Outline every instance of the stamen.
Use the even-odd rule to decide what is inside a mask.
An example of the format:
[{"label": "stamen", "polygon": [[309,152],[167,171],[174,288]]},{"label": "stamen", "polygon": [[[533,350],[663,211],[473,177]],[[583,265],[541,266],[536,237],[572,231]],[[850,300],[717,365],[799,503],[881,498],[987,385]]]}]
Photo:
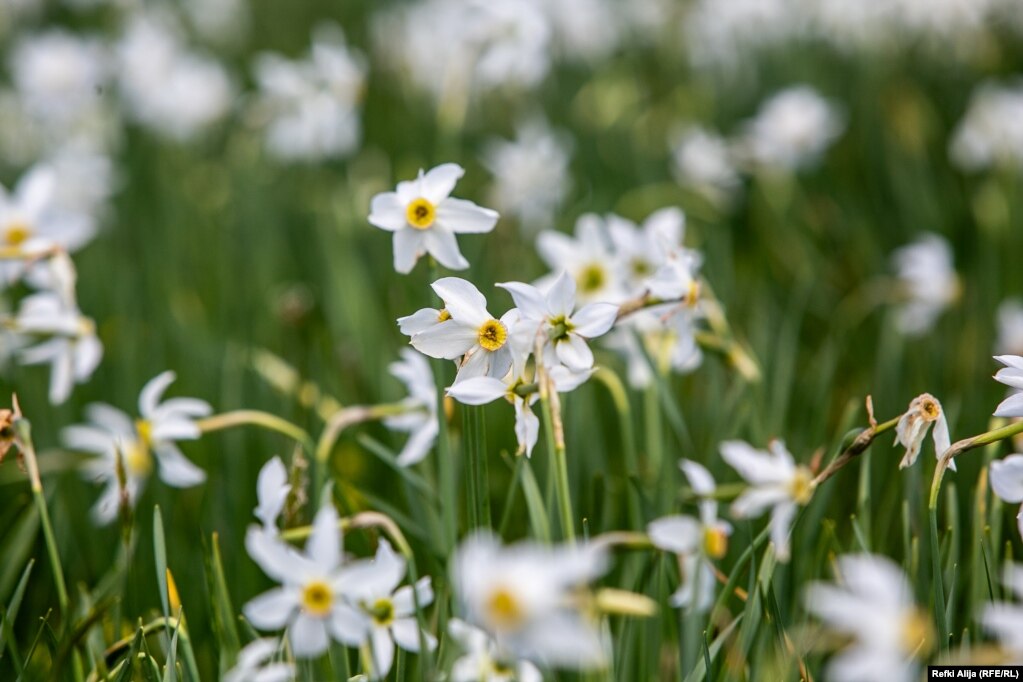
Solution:
[{"label": "stamen", "polygon": [[497,350],[504,346],[507,340],[508,333],[503,323],[495,319],[491,319],[484,323],[478,330],[478,343],[484,349],[492,352]]},{"label": "stamen", "polygon": [[407,221],[413,228],[423,230],[427,229],[434,223],[436,216],[436,208],[431,202],[423,198],[417,198],[408,204],[406,211]]}]

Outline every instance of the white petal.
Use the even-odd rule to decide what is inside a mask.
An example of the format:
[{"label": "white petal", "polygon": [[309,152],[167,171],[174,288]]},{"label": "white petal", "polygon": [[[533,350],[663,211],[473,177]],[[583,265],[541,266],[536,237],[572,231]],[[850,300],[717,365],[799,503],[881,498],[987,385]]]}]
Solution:
[{"label": "white petal", "polygon": [[495,285],[504,289],[510,293],[516,306],[519,310],[523,318],[536,321],[543,321],[548,316],[547,302],[541,291],[534,286],[520,282],[508,282]]},{"label": "white petal", "polygon": [[247,532],[245,541],[246,549],[252,558],[268,576],[280,582],[293,583],[317,572],[315,566],[292,547],[277,538],[275,533],[267,533],[263,528],[251,525]]},{"label": "white petal", "polygon": [[[392,598],[395,614],[400,617],[409,616],[415,612],[415,602],[413,598],[413,587],[406,585],[396,591]],[[418,580],[415,586],[415,592],[420,608],[424,608],[433,602],[434,596],[431,579],[428,575]]]},{"label": "white petal", "polygon": [[425,308],[417,311],[411,315],[398,318],[397,322],[401,333],[408,336],[412,336],[417,333],[424,331],[440,323],[440,310],[429,308]]},{"label": "white petal", "polygon": [[267,528],[275,526],[278,517],[282,511],[291,487],[288,483],[288,476],[286,468],[279,456],[275,456],[262,467],[257,478],[257,495],[258,505],[255,511],[256,517],[260,519]]},{"label": "white petal", "polygon": [[438,224],[424,231],[423,244],[426,250],[442,265],[452,270],[463,270],[469,268],[469,263],[463,256],[460,251],[454,234]]},{"label": "white petal", "polygon": [[[418,653],[420,649],[419,634],[420,631],[414,618],[397,619],[392,625],[391,630],[395,642],[402,648],[411,652]],[[424,631],[422,634],[427,647],[431,651],[435,649],[438,641],[429,633]]]},{"label": "white petal", "polygon": [[547,304],[551,315],[555,317],[563,316],[570,317],[575,305],[576,284],[574,279],[566,271],[562,271],[552,283],[546,293]]},{"label": "white petal", "polygon": [[557,342],[555,348],[556,358],[569,369],[575,372],[583,372],[593,367],[594,358],[592,352],[584,339],[575,333],[570,333],[567,338]]},{"label": "white petal", "polygon": [[990,465],[990,485],[995,494],[1004,501],[1010,503],[1016,503],[1023,502],[1023,454],[1013,454],[1001,460],[992,461]]},{"label": "white petal", "polygon": [[509,387],[502,381],[488,377],[475,377],[459,381],[447,389],[447,394],[463,404],[472,405],[480,405],[488,403],[505,396]]},{"label": "white petal", "polygon": [[408,440],[396,460],[398,466],[409,467],[423,460],[429,453],[433,446],[439,431],[439,427],[436,416],[431,416],[421,427],[412,432]]},{"label": "white petal", "polygon": [[464,169],[459,165],[452,163],[446,163],[432,169],[423,175],[420,180],[420,189],[422,196],[434,204],[439,204],[450,195],[458,181],[464,174]]},{"label": "white petal", "polygon": [[85,407],[85,415],[91,422],[104,428],[114,434],[132,437],[135,433],[134,425],[130,417],[122,411],[104,403],[91,403]]},{"label": "white petal", "polygon": [[[938,419],[933,426],[932,436],[935,446],[936,457],[940,460],[942,456],[951,446],[950,434],[946,418],[942,408]],[[949,468],[953,471],[957,471],[955,461],[953,458],[949,463]]]},{"label": "white petal", "polygon": [[615,304],[605,303],[594,303],[585,306],[571,316],[571,320],[574,326],[574,332],[586,338],[591,339],[601,336],[611,329],[616,320],[619,308]]},{"label": "white petal", "polygon": [[994,416],[1010,418],[1019,417],[1023,417],[1023,392],[1012,395],[1001,402],[994,413]]},{"label": "white petal", "polygon": [[277,630],[283,628],[290,618],[292,614],[298,607],[298,596],[293,589],[279,587],[270,590],[254,598],[244,605],[243,612],[246,618],[256,628],[262,630]]},{"label": "white petal", "polygon": [[798,508],[794,503],[782,503],[775,506],[771,516],[770,531],[771,539],[774,544],[778,560],[782,562],[787,562],[790,556],[789,539],[792,521]]},{"label": "white petal", "polygon": [[651,522],[647,527],[647,531],[652,543],[660,549],[678,554],[691,554],[698,550],[702,541],[702,530],[698,521],[692,517],[676,515],[664,517]]},{"label": "white petal", "polygon": [[517,400],[515,404],[515,432],[520,451],[529,457],[538,440],[539,428],[539,418],[535,415],[530,407],[522,400]]},{"label": "white petal", "polygon": [[301,612],[289,629],[289,637],[294,655],[298,658],[311,658],[320,655],[327,649],[329,642],[325,620],[311,617]]},{"label": "white petal", "polygon": [[159,474],[161,479],[170,486],[182,488],[198,485],[206,480],[205,472],[185,457],[177,447],[169,443],[160,443],[154,449],[159,465]]},{"label": "white petal", "polygon": [[160,399],[170,384],[174,382],[176,376],[174,372],[168,370],[158,375],[145,384],[140,394],[138,403],[139,411],[142,417],[150,419],[157,409]]},{"label": "white petal", "polygon": [[692,460],[683,459],[678,463],[681,469],[688,479],[691,486],[696,493],[700,495],[710,495],[714,493],[716,484],[710,472],[701,464]]},{"label": "white petal", "polygon": [[375,195],[372,199],[370,211],[368,218],[369,223],[381,229],[393,232],[403,229],[407,227],[406,205],[401,201],[396,193],[386,192]]},{"label": "white petal", "polygon": [[201,436],[201,431],[195,423],[189,419],[185,418],[175,418],[162,420],[153,424],[151,437],[155,441],[195,440]]},{"label": "white petal", "polygon": [[777,487],[769,487],[765,488],[750,488],[743,492],[732,504],[730,509],[733,516],[737,518],[748,518],[760,515],[768,508],[788,499],[788,496],[784,489]]},{"label": "white petal", "polygon": [[787,475],[767,452],[756,449],[742,441],[725,441],[720,444],[719,448],[723,459],[745,479],[753,484],[770,483],[777,483],[784,479]]},{"label": "white petal", "polygon": [[393,264],[396,271],[401,274],[408,274],[412,270],[421,254],[425,249],[422,231],[411,228],[404,228],[393,233]]},{"label": "white petal", "polygon": [[329,630],[334,639],[348,646],[356,647],[365,642],[368,636],[370,627],[370,620],[361,612],[346,604],[342,603],[336,605],[333,609],[327,624]]},{"label": "white petal", "polygon": [[324,574],[331,573],[341,562],[341,533],[337,513],[333,506],[327,503],[317,513],[314,519],[312,532],[304,551]]},{"label": "white petal", "polygon": [[543,231],[537,237],[537,250],[540,257],[551,269],[561,270],[567,267],[578,258],[578,246],[572,238],[562,233],[553,231]]},{"label": "white petal", "polygon": [[453,360],[461,357],[478,343],[478,332],[474,328],[452,321],[448,321],[421,332],[413,336],[410,341],[411,345],[423,354],[436,358]]},{"label": "white petal", "polygon": [[434,282],[431,287],[444,302],[448,312],[455,321],[476,329],[491,318],[487,310],[487,301],[481,292],[472,284],[464,279],[456,277],[444,277]]},{"label": "white petal", "polygon": [[394,655],[394,642],[389,631],[387,629],[379,627],[373,627],[371,631],[371,648],[373,663],[373,675],[374,679],[379,679],[384,678],[389,674]]},{"label": "white petal", "polygon": [[478,206],[472,202],[464,200],[449,198],[441,203],[437,208],[436,219],[438,223],[448,230],[454,233],[486,233],[492,231],[499,217],[496,211]]}]

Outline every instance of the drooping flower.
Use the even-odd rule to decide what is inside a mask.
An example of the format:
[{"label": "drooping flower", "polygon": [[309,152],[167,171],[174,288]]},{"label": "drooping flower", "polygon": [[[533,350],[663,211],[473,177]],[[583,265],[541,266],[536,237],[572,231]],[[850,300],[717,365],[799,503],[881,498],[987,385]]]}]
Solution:
[{"label": "drooping flower", "polygon": [[[1023,454],[1012,454],[1001,460],[992,461],[990,465],[990,485],[995,494],[1006,503],[1012,504],[1023,503]],[[1023,538],[1023,506],[1021,506],[1017,519],[1019,531]]]},{"label": "drooping flower", "polygon": [[666,516],[649,523],[647,530],[652,543],[658,548],[678,554],[682,571],[682,583],[671,599],[672,606],[690,606],[702,612],[710,608],[714,598],[715,570],[711,560],[721,559],[727,552],[728,538],[732,531],[731,525],[717,517],[717,501],[710,498],[716,487],[714,479],[706,468],[693,460],[681,460],[680,465],[695,493],[701,497],[699,519],[683,515]]},{"label": "drooping flower", "polygon": [[1023,664],[1023,604],[1018,603],[1023,600],[1023,565],[1007,565],[1005,572],[1004,582],[1019,602],[996,602],[987,605],[981,617],[981,622],[986,630],[997,638],[1000,646],[1010,658],[1006,663]]},{"label": "drooping flower", "polygon": [[813,475],[806,466],[797,465],[782,441],[771,440],[767,451],[759,450],[742,441],[726,441],[719,446],[723,459],[752,486],[740,495],[731,505],[731,514],[737,518],[748,518],[758,516],[766,510],[771,509],[771,538],[780,561],[787,561],[790,555],[789,537],[791,525],[798,507],[809,503],[815,490]]},{"label": "drooping flower", "polygon": [[[202,434],[194,419],[210,414],[211,408],[206,402],[193,398],[173,398],[160,402],[162,395],[175,378],[175,373],[167,371],[150,380],[141,391],[138,405],[140,418],[134,421],[123,411],[104,403],[93,403],[86,407],[87,424],[66,427],[62,432],[62,439],[66,447],[99,455],[82,469],[86,477],[107,484],[93,510],[94,519],[101,524],[109,523],[116,517],[123,494],[129,506],[135,504],[143,486],[156,467],[161,479],[170,486],[184,488],[205,482],[205,473],[188,459],[175,444],[179,441],[197,439]],[[119,466],[123,467],[125,488],[122,492],[117,470]]]},{"label": "drooping flower", "polygon": [[945,239],[935,234],[926,234],[913,243],[897,249],[892,256],[898,281],[900,300],[896,313],[896,323],[901,332],[908,335],[920,335],[930,330],[941,313],[959,297],[960,285],[954,267],[951,247]]},{"label": "drooping flower", "polygon": [[394,265],[396,272],[408,274],[422,255],[428,253],[448,269],[459,270],[468,268],[469,264],[459,250],[455,235],[463,233],[486,233],[493,229],[499,217],[497,212],[449,195],[465,171],[458,164],[448,163],[419,174],[417,179],[398,183],[396,191],[377,194],[372,198],[369,222],[374,226],[393,233]]},{"label": "drooping flower", "polygon": [[[430,285],[445,304],[445,316],[438,313],[437,318],[446,318],[412,335],[410,342],[417,350],[431,357],[460,361],[457,381],[477,376],[502,377],[511,367],[511,354],[508,344],[508,328],[513,312],[506,313],[501,319],[494,318],[487,310],[487,300],[469,281],[453,277],[445,277]],[[419,311],[414,318],[425,311]]]},{"label": "drooping flower", "polygon": [[405,576],[407,568],[405,559],[396,553],[386,540],[381,540],[374,560],[355,563],[346,572],[346,599],[358,609],[369,626],[360,625],[347,634],[351,639],[362,638],[360,644],[368,644],[371,652],[373,679],[387,678],[392,666],[396,644],[404,650],[416,653],[420,652],[420,635],[430,651],[436,647],[436,639],[429,633],[420,631],[416,616],[416,602],[422,609],[433,601],[434,596],[429,576],[422,578],[413,586],[398,587]]},{"label": "drooping flower", "polygon": [[561,272],[546,291],[521,282],[510,282],[496,285],[505,289],[512,295],[523,321],[533,323],[537,333],[546,336],[542,348],[542,361],[548,368],[561,364],[574,373],[587,371],[593,367],[594,359],[587,341],[601,336],[611,329],[617,316],[619,306],[609,303],[591,303],[576,310],[576,282],[567,272]]},{"label": "drooping flower", "polygon": [[396,460],[400,466],[410,466],[424,459],[434,444],[439,430],[436,386],[431,369],[425,358],[411,349],[401,349],[402,360],[391,364],[389,368],[392,375],[404,383],[410,395],[403,401],[407,409],[399,415],[391,416],[384,420],[384,424],[388,429],[410,433],[409,438]]},{"label": "drooping flower", "polygon": [[1011,355],[995,356],[996,360],[1005,365],[995,376],[996,380],[1012,389],[1011,395],[1001,402],[995,411],[994,416],[1011,418],[1018,417],[1023,417],[1023,357]]},{"label": "drooping flower", "polygon": [[295,679],[297,672],[295,664],[273,660],[282,647],[278,639],[268,638],[260,638],[249,643],[239,652],[236,664],[224,675],[223,682],[289,682]]},{"label": "drooping flower", "polygon": [[365,568],[358,564],[348,567],[343,564],[342,539],[337,513],[331,505],[321,508],[314,519],[312,533],[303,552],[299,552],[274,535],[257,526],[250,527],[246,537],[246,547],[250,556],[268,576],[282,584],[248,601],[242,609],[245,616],[257,629],[273,631],[288,627],[287,635],[295,656],[301,658],[315,657],[326,650],[331,638],[350,646],[357,646],[363,642],[369,631],[369,621],[347,600],[345,589],[354,581],[348,580],[348,571],[356,571],[355,577],[365,573]]},{"label": "drooping flower", "polygon": [[452,682],[542,682],[542,676],[538,668],[528,660],[516,660],[511,656],[500,651],[495,641],[485,632],[457,618],[453,618],[447,622],[449,634],[467,653],[456,660],[452,668],[451,675]]},{"label": "drooping flower", "polygon": [[585,214],[576,221],[574,236],[550,230],[541,231],[537,239],[537,249],[541,259],[553,270],[551,275],[537,282],[538,287],[545,288],[563,272],[567,272],[574,280],[579,299],[584,303],[591,302],[619,303],[627,297],[619,277],[619,268],[603,220],[595,214]]},{"label": "drooping flower", "polygon": [[910,584],[901,568],[886,557],[864,554],[843,556],[837,560],[841,584],[813,583],[806,589],[804,602],[807,609],[821,619],[830,629],[852,638],[852,643],[830,661],[827,670],[830,679],[840,682],[871,682],[878,679],[911,681],[918,678],[918,660],[925,656],[934,638],[929,618],[915,604]]},{"label": "drooping flower", "polygon": [[[936,457],[940,459],[951,445],[949,430],[943,409],[939,401],[929,394],[924,393],[913,399],[905,413],[901,416],[897,425],[895,444],[906,448],[906,452],[900,463],[900,469],[910,467],[916,460],[923,442],[933,425],[933,435]],[[949,467],[952,471],[956,470],[955,462],[951,459]]]},{"label": "drooping flower", "polygon": [[466,621],[482,629],[492,636],[499,650],[514,658],[523,658],[545,666],[585,669],[603,666],[606,661],[607,643],[594,622],[576,606],[574,591],[585,586],[605,571],[605,560],[602,552],[592,547],[552,547],[525,542],[505,547],[491,534],[479,533],[465,540],[456,552],[453,567],[453,581]]}]

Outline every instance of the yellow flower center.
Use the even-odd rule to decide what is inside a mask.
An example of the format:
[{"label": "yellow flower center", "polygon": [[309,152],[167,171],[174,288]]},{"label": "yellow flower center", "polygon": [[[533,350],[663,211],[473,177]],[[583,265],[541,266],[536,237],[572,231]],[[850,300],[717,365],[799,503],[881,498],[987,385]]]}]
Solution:
[{"label": "yellow flower center", "polygon": [[390,599],[382,598],[376,601],[368,610],[371,616],[376,623],[381,626],[388,626],[393,622],[395,613],[394,605]]},{"label": "yellow flower center", "polygon": [[708,557],[715,559],[719,559],[725,556],[727,552],[728,542],[728,536],[723,529],[716,527],[707,527],[704,533],[704,549]]},{"label": "yellow flower center", "polygon": [[135,422],[136,431],[142,443],[147,447],[152,446],[152,424],[148,420],[140,419]]},{"label": "yellow flower center", "polygon": [[127,473],[135,477],[142,478],[148,477],[153,468],[153,460],[147,444],[140,439],[126,445],[122,455]]},{"label": "yellow flower center", "polygon": [[934,631],[930,619],[925,617],[919,610],[915,609],[904,618],[900,632],[900,642],[902,650],[908,654],[920,656],[929,652],[934,639]]},{"label": "yellow flower center", "polygon": [[31,228],[27,223],[19,221],[15,221],[7,224],[3,232],[4,244],[11,247],[17,247],[29,239],[33,232]]},{"label": "yellow flower center", "polygon": [[413,228],[423,230],[428,228],[434,223],[436,216],[436,208],[431,202],[423,198],[417,198],[408,204],[406,211],[408,222]]},{"label": "yellow flower center", "polygon": [[607,275],[605,269],[598,263],[590,263],[580,270],[576,278],[578,289],[584,293],[592,293],[600,290],[605,284],[607,280]]},{"label": "yellow flower center", "polygon": [[451,319],[451,315],[446,308],[439,310],[437,317],[437,322],[444,322]]},{"label": "yellow flower center", "polygon": [[806,505],[812,497],[815,487],[812,473],[805,467],[800,466],[797,469],[790,483],[790,494],[793,500],[801,505]]},{"label": "yellow flower center", "polygon": [[924,418],[928,421],[936,421],[939,417],[941,413],[941,409],[935,401],[930,399],[926,399],[922,402],[921,409]]},{"label": "yellow flower center", "polygon": [[333,594],[328,584],[323,581],[317,580],[309,583],[304,587],[301,598],[302,608],[309,614],[316,617],[321,617],[325,616],[330,612],[333,600]]},{"label": "yellow flower center", "polygon": [[493,352],[503,347],[507,340],[507,336],[508,332],[503,323],[495,319],[491,319],[484,323],[478,330],[478,343],[485,350]]},{"label": "yellow flower center", "polygon": [[649,261],[638,257],[631,260],[630,267],[634,276],[639,277],[644,277],[650,274],[653,269]]},{"label": "yellow flower center", "polygon": [[489,620],[496,629],[515,629],[521,625],[525,614],[515,595],[503,587],[497,587],[490,595],[486,602],[486,608]]},{"label": "yellow flower center", "polygon": [[685,304],[689,307],[694,307],[699,298],[700,292],[700,285],[698,281],[694,279],[690,283],[688,290],[685,297]]}]

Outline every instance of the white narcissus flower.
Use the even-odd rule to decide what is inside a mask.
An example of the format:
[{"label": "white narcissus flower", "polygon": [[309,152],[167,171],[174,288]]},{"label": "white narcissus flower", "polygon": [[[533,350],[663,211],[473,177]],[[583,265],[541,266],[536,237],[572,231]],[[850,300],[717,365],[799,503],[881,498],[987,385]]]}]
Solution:
[{"label": "white narcissus flower", "polygon": [[[900,463],[900,469],[909,467],[917,460],[923,441],[933,424],[933,438],[936,456],[939,460],[951,445],[948,424],[942,407],[939,401],[929,394],[924,393],[913,399],[905,413],[901,416],[897,425],[895,444],[906,448],[906,452]],[[952,471],[956,471],[955,461],[951,460],[948,466]]]},{"label": "white narcissus flower", "polygon": [[369,629],[369,621],[347,601],[345,589],[350,585],[349,572],[356,576],[364,575],[365,569],[361,564],[343,565],[342,538],[336,511],[329,505],[321,508],[314,519],[312,533],[303,552],[299,552],[276,536],[257,526],[250,527],[246,536],[246,547],[250,556],[268,576],[282,584],[248,601],[243,608],[244,615],[256,629],[272,631],[287,627],[289,640],[295,656],[301,658],[316,657],[327,649],[331,637],[346,645],[357,646],[364,641]]},{"label": "white narcissus flower", "polygon": [[275,456],[262,467],[257,478],[257,506],[254,511],[254,515],[263,523],[264,530],[270,533],[277,533],[277,520],[283,509],[291,490],[291,486],[288,480],[288,472],[279,456]]},{"label": "white narcissus flower", "polygon": [[1010,418],[1023,417],[1023,357],[1012,355],[1004,355],[994,357],[999,362],[1006,366],[999,370],[995,377],[997,381],[1013,389],[1012,394],[1000,403],[993,416]]},{"label": "white narcissus flower", "polygon": [[997,314],[998,322],[998,338],[995,351],[1001,354],[1018,355],[1023,355],[1023,300],[1017,299],[1009,299],[1002,302],[999,306]]},{"label": "white narcissus flower", "polygon": [[[990,465],[990,485],[995,494],[1006,503],[1014,504],[1023,503],[1023,454],[1013,454],[1001,460],[992,461]],[[1019,532],[1023,538],[1023,505],[1017,516]]]},{"label": "white narcissus flower", "polygon": [[402,318],[398,324],[405,328],[422,329],[411,336],[410,343],[419,351],[431,357],[460,361],[456,381],[478,376],[503,377],[511,367],[511,352],[508,346],[508,326],[515,313],[510,311],[497,320],[488,312],[486,298],[468,281],[453,276],[436,280],[431,286],[445,304],[445,314],[436,316],[439,322],[423,328],[417,323],[424,312],[433,313],[432,309],[421,310],[411,317],[416,319],[416,326],[410,327],[411,318]]},{"label": "white narcissus flower", "polygon": [[551,230],[542,231],[537,237],[537,249],[541,259],[552,269],[552,274],[538,281],[536,285],[543,289],[564,270],[574,279],[580,302],[620,302],[626,298],[620,279],[618,266],[605,229],[604,221],[596,214],[585,214],[576,221],[574,237]]},{"label": "white narcissus flower", "polygon": [[150,380],[141,391],[138,403],[140,418],[134,421],[123,411],[104,403],[93,403],[86,407],[87,424],[66,427],[61,433],[64,444],[69,448],[99,455],[82,469],[87,478],[106,483],[106,488],[93,509],[93,516],[98,523],[105,524],[115,519],[122,499],[122,492],[117,472],[117,460],[121,461],[125,476],[125,494],[128,505],[135,504],[143,486],[156,466],[161,479],[170,486],[182,488],[194,486],[205,481],[205,473],[185,457],[176,445],[177,441],[199,439],[201,432],[194,419],[210,414],[211,408],[206,402],[193,398],[172,398],[160,403],[161,396],[175,378],[175,373],[167,371]]},{"label": "white narcissus flower", "polygon": [[621,354],[625,359],[629,384],[634,388],[645,388],[651,385],[654,379],[651,363],[660,371],[672,371],[683,374],[693,371],[701,364],[703,357],[702,352],[696,341],[693,311],[683,306],[659,306],[633,313],[617,322],[612,332],[605,336],[602,341],[605,346]]},{"label": "white narcissus flower", "polygon": [[272,638],[259,638],[248,644],[239,652],[236,664],[224,675],[223,682],[289,682],[295,679],[297,671],[294,664],[283,662],[274,662],[273,659],[281,649],[280,641]]},{"label": "white narcissus flower", "polygon": [[485,632],[457,618],[453,618],[447,622],[449,634],[467,653],[456,660],[452,667],[451,676],[452,682],[542,682],[542,676],[538,668],[531,662],[524,660],[515,660],[499,651],[496,642]]},{"label": "white narcissus flower", "polygon": [[386,427],[392,430],[409,433],[409,439],[398,456],[397,463],[402,466],[410,466],[421,461],[426,457],[433,445],[439,432],[437,393],[431,368],[425,358],[411,349],[401,349],[402,360],[391,364],[389,368],[392,375],[404,383],[409,393],[403,404],[407,409],[400,414],[388,417],[383,422]]},{"label": "white narcissus flower", "polygon": [[608,230],[615,254],[620,279],[628,296],[640,296],[648,290],[648,281],[667,262],[669,255],[676,251],[685,251],[693,260],[694,265],[698,267],[700,259],[696,253],[681,248],[685,227],[685,215],[679,208],[669,207],[653,212],[643,223],[641,227],[617,215],[608,215],[607,220]]},{"label": "white narcissus flower", "polygon": [[727,552],[728,538],[732,531],[731,525],[717,517],[717,502],[709,497],[714,493],[716,486],[714,479],[707,469],[695,461],[681,460],[680,465],[695,493],[700,497],[700,519],[682,515],[662,517],[649,524],[647,530],[652,543],[658,548],[678,554],[682,571],[682,583],[671,599],[672,606],[691,606],[701,612],[707,611],[713,603],[715,580],[715,570],[710,560],[723,558]]},{"label": "white narcissus flower", "polygon": [[692,187],[718,202],[724,202],[740,187],[741,179],[735,165],[732,152],[729,143],[715,132],[696,126],[688,129],[681,134],[673,150],[673,159],[676,178],[680,185]]},{"label": "white narcissus flower", "polygon": [[546,666],[580,669],[590,669],[605,665],[608,645],[597,624],[573,605],[579,603],[574,593],[602,574],[607,567],[603,551],[590,546],[552,547],[525,542],[504,548],[490,533],[477,533],[463,542],[456,553],[453,566],[453,583],[468,622],[483,629],[493,637],[499,650],[517,658],[524,658]]},{"label": "white narcissus flower", "polygon": [[368,626],[360,625],[346,635],[353,639],[360,638],[360,644],[368,644],[372,662],[372,679],[387,678],[393,662],[395,645],[414,653],[420,652],[420,635],[430,651],[436,648],[436,639],[430,634],[419,630],[416,614],[416,602],[421,609],[430,604],[434,597],[430,577],[423,577],[413,586],[398,587],[406,575],[407,567],[405,559],[396,553],[386,540],[381,540],[374,560],[355,563],[346,572],[346,596],[349,602],[359,610]]},{"label": "white narcissus flower", "polygon": [[1023,84],[1017,82],[1010,84],[1001,84],[993,82],[982,83],[974,89],[967,112],[957,126],[949,146],[950,155],[955,164],[968,171],[980,171],[994,166],[1023,167]]},{"label": "white narcissus flower", "polygon": [[428,253],[448,269],[461,270],[470,266],[460,252],[455,235],[463,233],[486,233],[493,229],[499,217],[496,211],[478,206],[472,202],[449,196],[464,173],[463,167],[449,162],[420,174],[416,180],[399,182],[395,192],[379,193],[372,198],[368,221],[374,226],[393,233],[394,267],[401,274],[408,274],[422,255]]},{"label": "white narcissus flower", "polygon": [[574,279],[566,272],[561,272],[546,291],[521,282],[510,282],[496,285],[510,292],[517,306],[523,322],[533,323],[536,333],[545,335],[542,353],[542,362],[550,368],[560,364],[573,373],[585,372],[593,368],[594,358],[587,341],[601,336],[610,330],[617,318],[618,306],[610,303],[591,303],[576,310],[576,285]]},{"label": "white narcissus flower", "polygon": [[844,117],[834,105],[808,86],[794,86],[777,93],[762,105],[756,117],[748,123],[744,143],[746,152],[756,164],[793,171],[814,165],[829,147],[842,133],[845,127]]},{"label": "white narcissus flower", "polygon": [[731,504],[731,514],[737,518],[749,518],[757,516],[771,508],[770,534],[779,561],[788,561],[790,554],[789,536],[792,523],[798,507],[808,504],[813,495],[815,487],[813,475],[807,467],[797,464],[781,440],[771,440],[767,451],[759,450],[742,441],[726,441],[719,446],[723,459],[752,486]]},{"label": "white narcissus flower", "polygon": [[918,678],[918,659],[925,656],[934,637],[930,621],[916,606],[910,584],[901,568],[886,557],[863,554],[844,556],[838,559],[840,584],[814,583],[805,590],[804,601],[807,609],[821,619],[830,629],[852,638],[852,643],[830,661],[827,670],[829,678],[838,682],[872,682],[879,679],[908,682]]},{"label": "white narcissus flower", "polygon": [[893,254],[892,259],[896,272],[901,299],[896,312],[896,324],[901,332],[908,335],[920,335],[930,330],[941,313],[960,296],[960,283],[954,268],[952,250],[947,240],[940,236],[928,233],[911,244],[899,248]]},{"label": "white narcissus flower", "polygon": [[1019,665],[1023,664],[1023,605],[1019,601],[1023,601],[1023,565],[1011,565],[1006,566],[1004,581],[1019,602],[999,602],[988,604],[981,617],[981,622],[986,630],[997,638],[1002,649],[1010,656],[1012,660],[1003,662]]}]

